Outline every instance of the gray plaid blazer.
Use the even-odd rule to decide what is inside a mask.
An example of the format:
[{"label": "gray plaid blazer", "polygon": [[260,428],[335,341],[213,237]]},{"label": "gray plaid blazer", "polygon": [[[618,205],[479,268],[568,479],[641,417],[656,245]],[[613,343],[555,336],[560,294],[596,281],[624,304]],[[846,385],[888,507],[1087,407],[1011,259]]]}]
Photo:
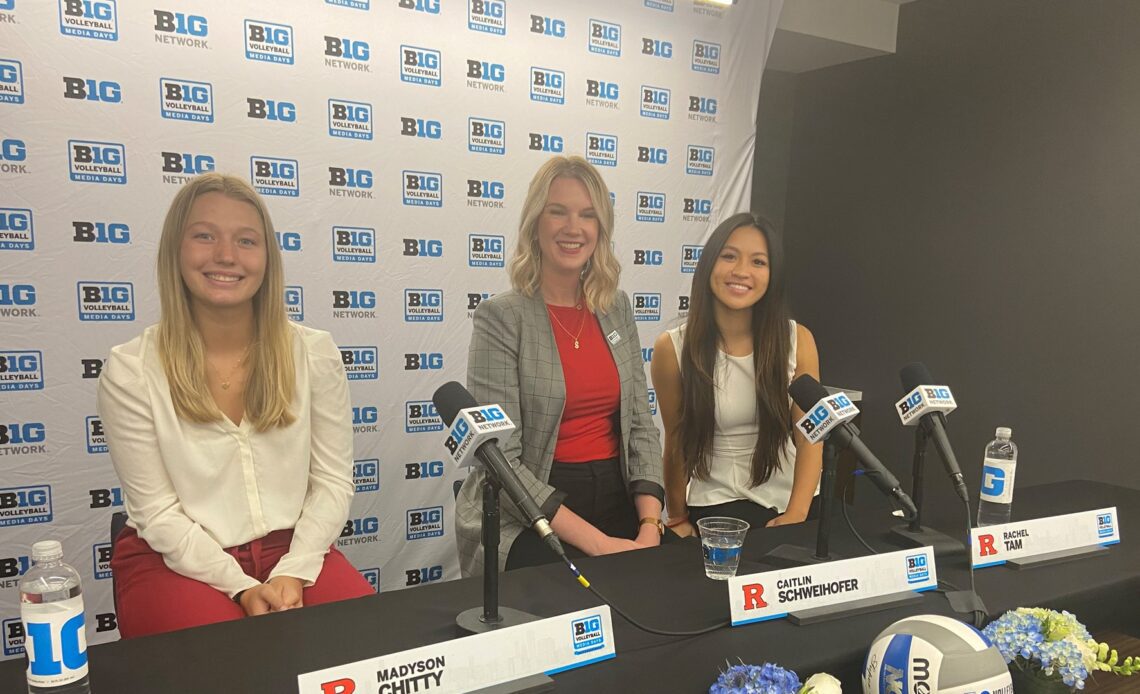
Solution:
[{"label": "gray plaid blazer", "polygon": [[[565,385],[560,358],[542,295],[530,298],[509,290],[482,302],[475,311],[468,360],[467,386],[478,402],[500,404],[517,427],[506,442],[500,441],[501,450],[517,471],[519,478],[549,519],[566,495],[547,484],[553,464],[553,456],[565,401]],[[646,381],[638,333],[628,296],[620,290],[610,311],[597,317],[617,368],[621,388],[620,411],[621,466],[630,496],[643,493],[663,498],[663,468],[659,433],[649,413]],[[469,474],[456,499],[456,534],[461,572],[466,576],[482,574],[484,561],[481,539],[483,470],[477,467]],[[513,542],[526,527],[524,517],[504,493],[501,502],[501,534],[498,565],[502,570]]]}]

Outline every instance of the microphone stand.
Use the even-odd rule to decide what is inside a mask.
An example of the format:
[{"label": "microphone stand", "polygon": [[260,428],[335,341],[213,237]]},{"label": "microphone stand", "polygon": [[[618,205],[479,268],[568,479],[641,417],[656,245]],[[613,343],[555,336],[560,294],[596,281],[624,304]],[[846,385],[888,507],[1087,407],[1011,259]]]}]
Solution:
[{"label": "microphone stand", "polygon": [[921,546],[932,546],[937,558],[965,553],[965,545],[958,539],[922,525],[922,519],[924,495],[925,460],[928,438],[926,431],[922,426],[916,426],[914,450],[912,462],[912,486],[910,494],[918,511],[909,524],[893,526],[890,531],[892,542],[904,547]]},{"label": "microphone stand", "polygon": [[820,563],[842,558],[840,555],[832,554],[829,549],[831,522],[839,448],[829,437],[824,441],[822,470],[821,474],[819,516],[817,520],[817,530],[816,547],[814,553],[809,549],[801,546],[784,544],[778,546],[764,555],[768,562],[781,567],[789,567]]}]

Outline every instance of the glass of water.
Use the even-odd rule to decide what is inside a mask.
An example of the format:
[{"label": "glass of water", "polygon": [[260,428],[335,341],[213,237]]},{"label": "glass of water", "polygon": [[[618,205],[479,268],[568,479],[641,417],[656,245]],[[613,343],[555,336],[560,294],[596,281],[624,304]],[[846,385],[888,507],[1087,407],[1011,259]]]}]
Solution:
[{"label": "glass of water", "polygon": [[745,536],[750,526],[746,521],[730,517],[707,517],[698,520],[697,527],[701,538],[706,576],[712,579],[725,580],[735,576],[739,563]]}]

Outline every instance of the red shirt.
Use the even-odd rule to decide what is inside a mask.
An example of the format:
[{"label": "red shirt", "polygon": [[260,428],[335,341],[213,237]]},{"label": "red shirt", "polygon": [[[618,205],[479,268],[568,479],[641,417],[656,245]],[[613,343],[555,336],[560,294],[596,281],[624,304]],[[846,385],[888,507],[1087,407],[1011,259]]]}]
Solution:
[{"label": "red shirt", "polygon": [[[615,428],[620,400],[620,382],[614,361],[595,315],[586,310],[547,305],[559,354],[565,383],[566,399],[553,458],[559,462],[586,462],[617,457],[620,449],[619,435]],[[575,349],[574,335],[578,336],[579,349]]]}]

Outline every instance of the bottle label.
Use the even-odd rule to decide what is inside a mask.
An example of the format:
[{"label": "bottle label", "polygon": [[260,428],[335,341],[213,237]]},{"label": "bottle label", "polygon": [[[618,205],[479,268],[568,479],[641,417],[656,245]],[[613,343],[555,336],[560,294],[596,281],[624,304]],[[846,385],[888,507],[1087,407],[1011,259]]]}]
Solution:
[{"label": "bottle label", "polygon": [[982,501],[993,503],[1003,503],[1007,504],[1012,502],[1016,461],[1003,460],[986,457],[984,461],[980,497]]},{"label": "bottle label", "polygon": [[26,603],[22,604],[21,616],[25,627],[25,648],[28,658],[27,680],[30,685],[41,687],[52,687],[75,682],[87,676],[88,664],[83,598],[79,595],[64,600],[39,604]]}]

